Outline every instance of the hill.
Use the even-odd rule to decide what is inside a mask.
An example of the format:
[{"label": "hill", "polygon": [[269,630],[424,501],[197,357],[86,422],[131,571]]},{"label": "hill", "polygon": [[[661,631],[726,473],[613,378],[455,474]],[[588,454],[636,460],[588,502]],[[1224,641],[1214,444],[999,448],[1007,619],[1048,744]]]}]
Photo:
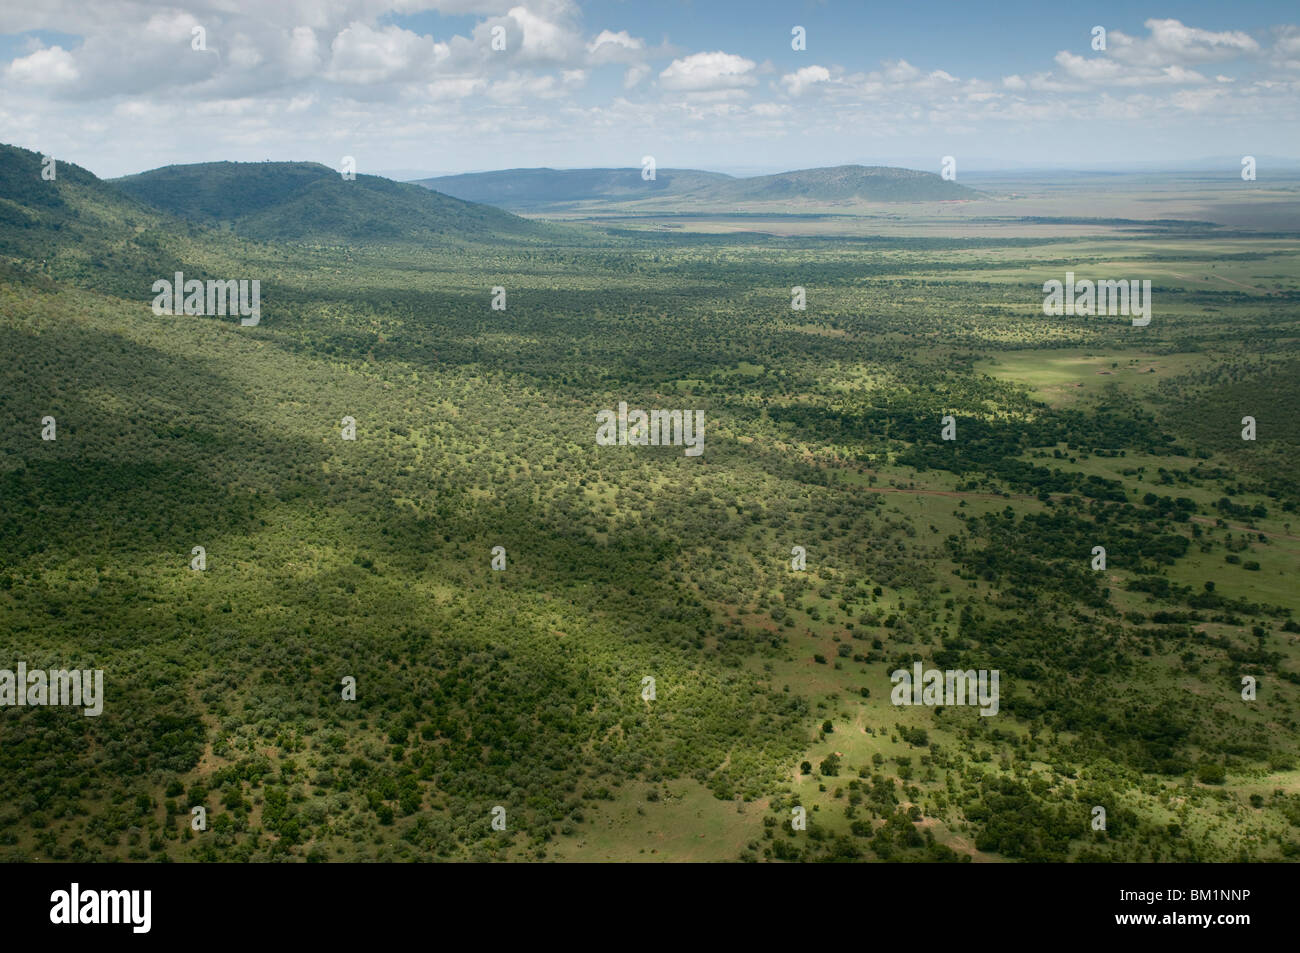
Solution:
[{"label": "hill", "polygon": [[149,205],[209,226],[228,227],[245,237],[264,241],[390,242],[537,236],[544,227],[491,207],[482,206],[417,186],[363,174],[348,181],[328,166],[305,162],[217,162],[164,167],[113,181],[119,188]]},{"label": "hill", "polygon": [[56,160],[53,179],[42,178],[42,156],[34,151],[0,144],[0,264],[11,278],[49,278],[69,280],[121,293],[139,294],[143,277],[171,272],[179,263],[177,256],[190,246],[189,228],[182,222],[155,210],[75,164]]},{"label": "hill", "polygon": [[467,200],[519,211],[541,211],[600,205],[630,205],[660,209],[671,207],[699,209],[713,204],[733,207],[738,204],[773,202],[918,202],[976,198],[980,193],[930,173],[898,168],[849,165],[787,172],[765,176],[738,178],[720,173],[683,169],[659,169],[654,180],[642,180],[640,169],[517,169],[420,179],[416,184]]},{"label": "hill", "polygon": [[733,181],[733,177],[724,174],[686,169],[658,169],[654,180],[643,180],[641,168],[600,169],[566,169],[534,168],[505,170],[438,177],[420,180],[415,183],[465,200],[514,209],[538,209],[553,205],[593,201],[633,201],[648,197],[676,196],[698,193]]},{"label": "hill", "polygon": [[719,190],[719,197],[742,202],[806,200],[822,201],[917,202],[971,199],[979,196],[978,192],[932,173],[900,168],[846,165],[796,171],[736,180]]}]

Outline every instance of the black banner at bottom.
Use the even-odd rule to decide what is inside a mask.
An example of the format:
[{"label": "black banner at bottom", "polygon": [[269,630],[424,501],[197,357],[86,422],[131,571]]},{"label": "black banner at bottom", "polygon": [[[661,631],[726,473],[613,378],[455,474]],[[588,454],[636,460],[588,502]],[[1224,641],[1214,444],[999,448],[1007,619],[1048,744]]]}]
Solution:
[{"label": "black banner at bottom", "polygon": [[734,940],[753,932],[767,938],[787,921],[796,933],[851,938],[916,937],[943,923],[1009,936],[1025,928],[1049,928],[1062,937],[1139,935],[1184,943],[1192,934],[1227,943],[1249,938],[1257,930],[1278,931],[1288,925],[1291,871],[1284,865],[1138,865],[1116,866],[942,865],[709,866],[705,865],[122,865],[46,865],[0,866],[0,901],[7,939],[36,935],[82,942],[94,936],[128,943],[178,939],[270,938],[374,941],[375,931],[477,923],[498,938],[517,930],[535,934],[542,924],[615,940],[623,929],[662,931],[684,927],[699,938],[716,932]]}]

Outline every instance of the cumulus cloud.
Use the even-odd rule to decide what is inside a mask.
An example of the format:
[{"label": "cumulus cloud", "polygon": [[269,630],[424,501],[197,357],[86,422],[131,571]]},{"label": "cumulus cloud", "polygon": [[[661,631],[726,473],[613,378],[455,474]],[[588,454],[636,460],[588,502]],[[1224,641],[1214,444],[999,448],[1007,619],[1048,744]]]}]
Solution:
[{"label": "cumulus cloud", "polygon": [[1288,25],[1279,28],[1275,31],[1276,38],[1269,52],[1271,60],[1280,67],[1291,70],[1300,69],[1300,27]]},{"label": "cumulus cloud", "polygon": [[695,54],[675,60],[659,74],[659,83],[664,89],[687,92],[712,92],[738,89],[757,84],[757,79],[752,75],[756,66],[756,62],[737,55],[716,51]]},{"label": "cumulus cloud", "polygon": [[1186,25],[1177,19],[1153,19],[1144,22],[1149,34],[1143,37],[1133,37],[1119,30],[1111,30],[1107,37],[1107,50],[1084,56],[1064,49],[1053,58],[1061,70],[1062,79],[1043,76],[1033,87],[1044,90],[1056,84],[1066,89],[1070,83],[1084,87],[1102,85],[1130,87],[1208,84],[1208,79],[1192,67],[1197,64],[1258,57],[1262,51],[1259,42],[1243,31],[1210,31]]},{"label": "cumulus cloud", "polygon": [[365,85],[410,78],[448,52],[446,45],[437,45],[432,38],[393,26],[377,29],[365,23],[357,22],[349,25],[334,38],[330,46],[331,57],[325,77],[340,82]]},{"label": "cumulus cloud", "polygon": [[[36,50],[3,68],[2,78],[14,86],[44,86],[67,99],[90,99],[149,93],[199,100],[282,92],[286,84],[326,81],[338,85],[378,87],[470,74],[492,79],[520,69],[585,69],[599,61],[632,62],[645,54],[645,43],[623,31],[601,33],[590,54],[579,26],[581,12],[572,0],[291,0],[268,4],[246,0],[187,0],[186,9],[162,8],[150,0],[101,0],[93,5],[44,0],[32,11],[0,10],[0,33],[42,29],[83,36],[81,46]],[[465,35],[426,35],[386,21],[385,16],[430,10],[484,17]],[[505,31],[506,50],[492,50],[493,27]],[[193,30],[204,30],[206,50],[195,50],[191,44]]]},{"label": "cumulus cloud", "polygon": [[1117,30],[1108,34],[1108,51],[1113,57],[1132,64],[1158,67],[1208,62],[1255,55],[1260,51],[1259,43],[1248,34],[1241,31],[1214,32],[1187,26],[1177,19],[1153,19],[1144,22],[1150,34],[1145,38],[1133,38]]},{"label": "cumulus cloud", "polygon": [[614,32],[607,29],[602,31],[587,44],[588,61],[594,65],[609,63],[624,63],[640,61],[644,57],[645,45],[643,40],[630,36],[626,30]]},{"label": "cumulus cloud", "polygon": [[7,66],[5,72],[6,78],[24,86],[54,86],[70,84],[80,78],[74,59],[70,53],[58,45],[49,48],[37,50],[29,55],[15,60]]},{"label": "cumulus cloud", "polygon": [[781,77],[780,85],[790,96],[800,96],[820,83],[827,83],[831,78],[831,73],[827,68],[817,65],[802,68],[793,73],[787,74]]},{"label": "cumulus cloud", "polygon": [[298,26],[291,31],[285,58],[286,67],[290,76],[299,79],[312,75],[321,67],[321,54],[320,45],[315,33],[309,26]]},{"label": "cumulus cloud", "polygon": [[509,9],[508,16],[518,24],[521,37],[519,53],[520,60],[531,63],[562,64],[570,62],[583,45],[576,29],[570,24],[539,15],[521,5]]},{"label": "cumulus cloud", "polygon": [[1085,57],[1062,50],[1054,59],[1068,77],[1090,84],[1108,84],[1121,86],[1174,85],[1206,82],[1205,77],[1195,71],[1176,64],[1166,65],[1158,68],[1136,67],[1116,60],[1098,56]]}]

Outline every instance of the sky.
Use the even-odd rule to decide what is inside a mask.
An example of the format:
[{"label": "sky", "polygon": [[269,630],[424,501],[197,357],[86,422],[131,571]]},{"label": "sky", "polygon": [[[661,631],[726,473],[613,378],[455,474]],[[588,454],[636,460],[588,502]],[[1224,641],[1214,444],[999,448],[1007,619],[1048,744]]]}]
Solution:
[{"label": "sky", "polygon": [[312,160],[337,168],[351,155],[357,172],[411,176],[528,167],[636,167],[652,155],[658,168],[700,168],[744,175],[852,163],[896,165],[939,171],[943,156],[954,156],[958,170],[1000,171],[1027,167],[1076,168],[1252,155],[1300,159],[1300,4],[1293,2],[970,2],[609,0],[204,0],[174,4],[142,0],[0,0],[0,142],[29,147],[110,178],[170,164],[209,161]]}]

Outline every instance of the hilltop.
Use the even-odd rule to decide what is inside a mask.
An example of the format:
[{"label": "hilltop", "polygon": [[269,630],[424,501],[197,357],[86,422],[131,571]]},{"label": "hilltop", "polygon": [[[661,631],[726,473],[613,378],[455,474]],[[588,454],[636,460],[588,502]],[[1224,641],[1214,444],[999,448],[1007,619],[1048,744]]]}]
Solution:
[{"label": "hilltop", "polygon": [[177,253],[188,247],[190,230],[184,222],[152,208],[73,163],[55,160],[53,179],[43,178],[41,154],[9,145],[0,145],[0,263],[14,276],[39,272],[48,278],[90,282],[104,289],[138,295],[141,276],[165,273],[178,265]]},{"label": "hilltop", "polygon": [[872,202],[925,202],[976,198],[981,193],[929,172],[891,167],[846,165],[833,167],[817,168],[735,180],[720,190],[721,197],[736,201],[787,201],[791,200],[840,201],[857,199]]},{"label": "hilltop", "polygon": [[205,225],[229,228],[247,238],[271,241],[382,242],[539,236],[543,227],[501,210],[469,202],[425,188],[364,174],[349,181],[327,166],[311,162],[209,163],[168,166],[112,181],[138,200]]},{"label": "hilltop", "polygon": [[41,153],[0,144],[0,273],[22,281],[64,280],[133,298],[143,297],[157,276],[248,255],[248,242],[309,242],[323,244],[455,244],[540,240],[561,227],[528,221],[503,210],[464,201],[416,186],[363,174],[348,182],[326,166],[310,162],[250,163],[218,162],[166,167],[117,180],[103,180],[78,165],[56,159],[53,179],[43,177]]},{"label": "hilltop", "polygon": [[521,210],[591,200],[632,201],[651,196],[680,196],[722,186],[733,181],[733,177],[724,174],[694,170],[659,169],[654,180],[644,180],[640,168],[605,169],[601,168],[560,170],[547,168],[531,168],[472,173],[418,180],[414,183],[465,200]]},{"label": "hilltop", "polygon": [[659,169],[654,180],[643,180],[640,168],[608,169],[517,169],[420,179],[415,183],[463,199],[519,211],[540,211],[615,205],[662,209],[672,207],[698,209],[710,206],[729,206],[774,202],[810,204],[847,201],[883,203],[942,201],[978,198],[978,192],[932,173],[900,168],[848,165],[742,178],[714,172],[685,169]]}]

